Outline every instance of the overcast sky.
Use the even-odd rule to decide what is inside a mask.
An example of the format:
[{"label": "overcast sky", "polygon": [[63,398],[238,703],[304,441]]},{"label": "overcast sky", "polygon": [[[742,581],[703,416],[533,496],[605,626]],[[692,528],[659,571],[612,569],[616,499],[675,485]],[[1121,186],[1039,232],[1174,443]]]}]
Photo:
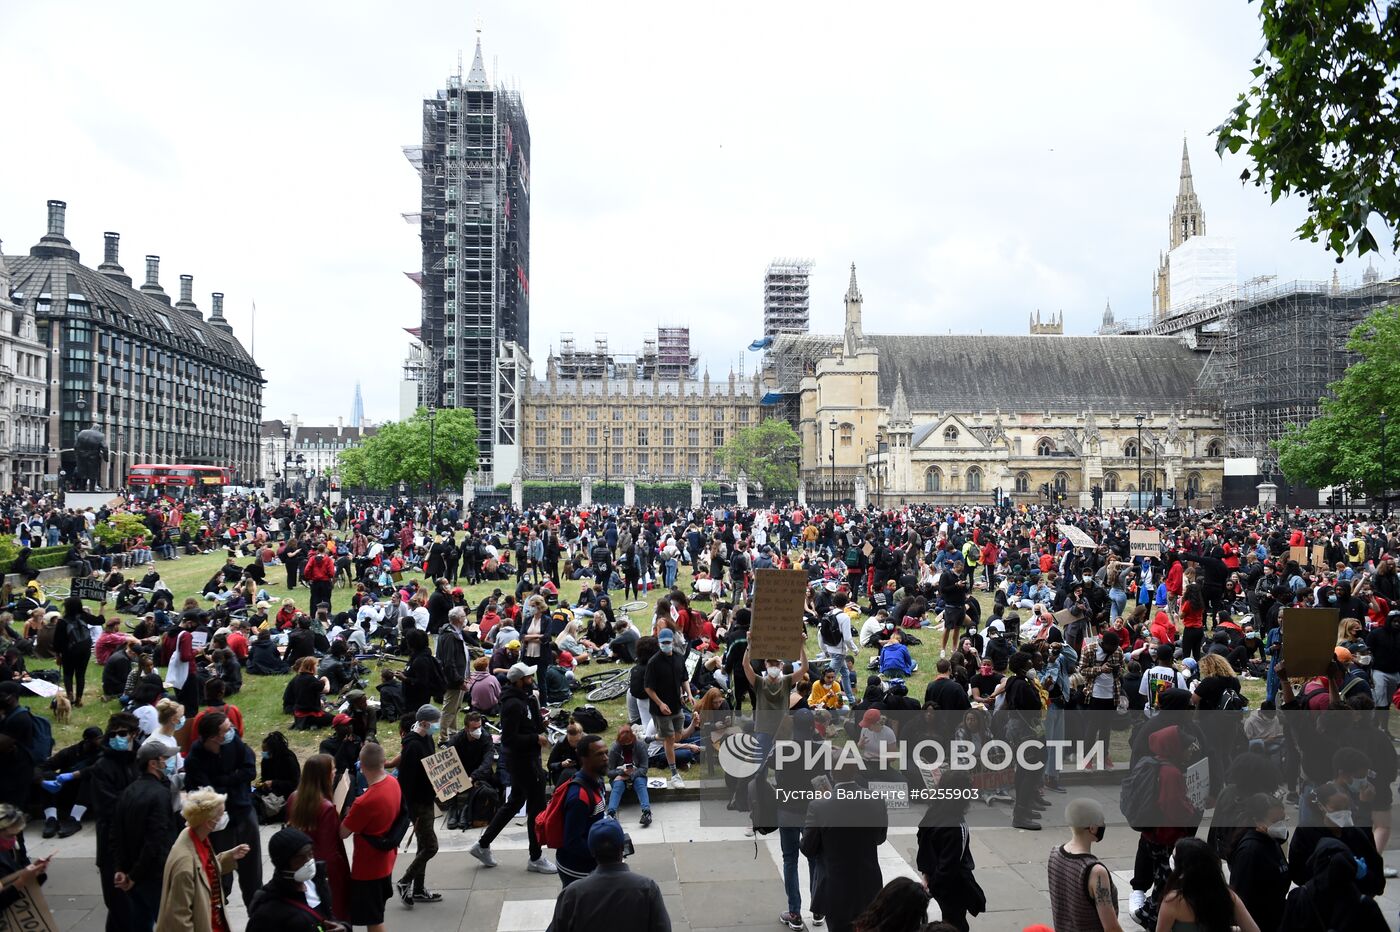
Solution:
[{"label": "overcast sky", "polygon": [[[1120,319],[1149,313],[1158,251],[1165,248],[1184,132],[1209,232],[1235,238],[1242,277],[1330,278],[1334,258],[1293,235],[1303,210],[1239,183],[1243,157],[1216,158],[1210,136],[1244,84],[1261,43],[1256,7],[1240,0],[1162,3],[938,4],[717,3],[688,9],[655,4],[278,2],[109,4],[6,0],[0,8],[0,85],[5,86],[0,231],[6,253],[24,252],[43,234],[46,198],[68,201],[68,234],[88,266],[100,263],[103,230],[122,233],[122,264],[140,282],[145,254],[161,254],[164,288],[175,295],[180,273],[194,274],[197,302],[208,313],[210,291],[225,291],[227,314],[246,346],[252,339],[266,378],[265,417],[349,418],[355,381],[362,380],[368,417],[394,418],[406,334],[420,320],[420,292],[402,273],[420,267],[418,232],[399,216],[418,209],[419,182],[400,150],[421,140],[420,105],[470,53],[480,23],[488,73],[521,89],[532,135],[531,348],[538,372],[560,332],[609,332],[614,350],[632,350],[658,325],[686,325],[713,376],[756,362],[744,347],[761,332],[761,275],[774,256],[814,258],[813,330],[838,330],[849,263],[858,263],[867,332],[1026,332],[1028,313],[1064,311],[1067,333],[1092,333],[1108,299]],[[1365,263],[1342,265],[1343,278],[1359,278]],[[1391,276],[1395,259],[1386,252],[1377,265]]]}]

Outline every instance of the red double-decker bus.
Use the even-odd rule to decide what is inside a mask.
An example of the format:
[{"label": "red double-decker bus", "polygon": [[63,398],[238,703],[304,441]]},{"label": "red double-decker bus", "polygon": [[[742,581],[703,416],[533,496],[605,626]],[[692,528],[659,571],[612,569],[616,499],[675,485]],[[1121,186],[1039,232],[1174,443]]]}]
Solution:
[{"label": "red double-decker bus", "polygon": [[147,497],[169,495],[179,498],[219,493],[232,481],[232,471],[228,467],[188,464],[137,464],[132,467],[127,479],[127,484],[130,489]]}]

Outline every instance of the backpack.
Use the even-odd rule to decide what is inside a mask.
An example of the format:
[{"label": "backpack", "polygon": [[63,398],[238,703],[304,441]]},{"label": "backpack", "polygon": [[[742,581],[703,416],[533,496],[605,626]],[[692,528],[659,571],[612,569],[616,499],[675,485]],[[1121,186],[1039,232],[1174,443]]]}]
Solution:
[{"label": "backpack", "polygon": [[41,716],[34,715],[32,711],[26,708],[24,710],[31,718],[33,736],[28,750],[33,761],[36,765],[49,759],[53,752],[54,744],[50,720]]},{"label": "backpack", "polygon": [[466,820],[472,828],[487,826],[501,805],[501,794],[495,787],[485,783],[473,783],[465,809]]},{"label": "backpack", "polygon": [[1121,784],[1119,808],[1130,827],[1138,832],[1155,827],[1160,820],[1158,795],[1161,761],[1153,756],[1145,756],[1134,765]]},{"label": "backpack", "polygon": [[82,617],[65,619],[64,623],[67,628],[69,642],[67,647],[71,650],[86,645],[91,646],[92,637],[90,628]]},{"label": "backpack", "polygon": [[430,656],[431,663],[430,694],[435,701],[440,703],[444,700],[447,684],[447,678],[441,662],[434,656]]},{"label": "backpack", "polygon": [[853,545],[847,548],[844,561],[848,568],[852,568],[857,567],[861,556],[860,549]]},{"label": "backpack", "polygon": [[838,646],[843,643],[843,637],[835,610],[823,616],[820,622],[820,635],[823,645]]},{"label": "backpack", "polygon": [[599,801],[590,798],[589,789],[577,775],[556,787],[545,809],[535,816],[535,835],[540,845],[557,851],[564,845],[564,809],[566,796],[570,785],[578,784],[580,794],[590,806]]},{"label": "backpack", "polygon": [[608,721],[603,714],[592,705],[584,705],[572,711],[573,720],[583,727],[586,733],[597,734],[604,734],[608,727]]},{"label": "backpack", "polygon": [[401,798],[401,804],[400,809],[394,821],[386,832],[381,835],[364,835],[365,840],[376,849],[383,851],[391,851],[396,850],[403,840],[412,824],[412,816],[408,807],[406,798]]},{"label": "backpack", "polygon": [[1218,707],[1220,710],[1231,711],[1241,711],[1248,708],[1248,700],[1237,691],[1232,689],[1227,689],[1222,692]]}]

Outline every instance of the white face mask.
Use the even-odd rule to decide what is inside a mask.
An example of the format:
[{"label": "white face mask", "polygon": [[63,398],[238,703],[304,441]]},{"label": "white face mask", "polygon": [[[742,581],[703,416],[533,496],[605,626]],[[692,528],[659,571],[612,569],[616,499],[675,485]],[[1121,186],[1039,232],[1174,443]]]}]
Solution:
[{"label": "white face mask", "polygon": [[482,729],[479,728],[470,730],[469,734],[472,739],[477,739],[481,737],[482,733]]},{"label": "white face mask", "polygon": [[214,824],[212,831],[217,832],[226,829],[229,823],[229,817],[227,812],[225,810]]},{"label": "white face mask", "polygon": [[1330,812],[1326,814],[1326,819],[1337,827],[1342,828],[1352,827],[1354,823],[1353,818],[1353,813],[1349,810],[1339,810],[1341,811]]},{"label": "white face mask", "polygon": [[1267,834],[1272,838],[1281,842],[1287,839],[1289,831],[1287,821],[1281,820],[1268,825]]},{"label": "white face mask", "polygon": [[770,666],[767,667],[766,673],[769,678],[776,679],[782,675],[782,668],[779,666]]},{"label": "white face mask", "polygon": [[293,873],[293,879],[300,883],[305,883],[314,879],[316,871],[315,859],[309,859]]}]

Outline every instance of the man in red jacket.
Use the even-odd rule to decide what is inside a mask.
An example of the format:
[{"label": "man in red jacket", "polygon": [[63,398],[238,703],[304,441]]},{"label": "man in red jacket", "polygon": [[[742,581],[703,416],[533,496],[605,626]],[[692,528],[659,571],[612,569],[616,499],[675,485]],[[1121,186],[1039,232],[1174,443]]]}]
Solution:
[{"label": "man in red jacket", "polygon": [[308,582],[311,591],[310,604],[313,611],[324,603],[329,607],[332,601],[333,583],[336,571],[335,560],[329,553],[329,545],[322,545],[302,569],[302,578]]}]

